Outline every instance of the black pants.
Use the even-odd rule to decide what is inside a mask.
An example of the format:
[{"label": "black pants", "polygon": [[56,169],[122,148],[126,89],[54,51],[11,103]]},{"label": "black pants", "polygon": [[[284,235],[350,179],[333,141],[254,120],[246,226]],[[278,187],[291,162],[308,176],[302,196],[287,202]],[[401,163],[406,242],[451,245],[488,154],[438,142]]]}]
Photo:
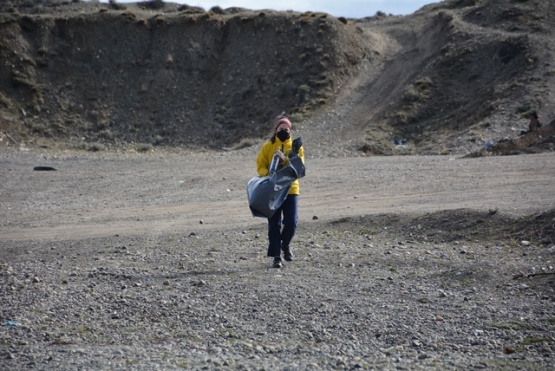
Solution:
[{"label": "black pants", "polygon": [[268,218],[268,237],[269,243],[267,256],[272,257],[279,257],[281,254],[281,246],[289,246],[290,243],[295,234],[298,220],[298,195],[288,195],[281,207],[271,218]]}]

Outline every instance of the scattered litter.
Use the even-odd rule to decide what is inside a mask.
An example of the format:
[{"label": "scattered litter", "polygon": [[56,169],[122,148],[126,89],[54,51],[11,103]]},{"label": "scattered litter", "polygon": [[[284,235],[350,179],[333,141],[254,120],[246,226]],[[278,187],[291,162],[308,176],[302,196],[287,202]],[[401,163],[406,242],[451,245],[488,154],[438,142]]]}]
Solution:
[{"label": "scattered litter", "polygon": [[8,326],[14,327],[21,326],[21,324],[15,321],[9,320],[3,325]]},{"label": "scattered litter", "polygon": [[37,166],[32,169],[35,171],[57,171],[57,169],[53,167],[47,166]]},{"label": "scattered litter", "polygon": [[493,145],[494,144],[493,140],[490,140],[485,143],[485,147],[486,149],[490,149]]}]

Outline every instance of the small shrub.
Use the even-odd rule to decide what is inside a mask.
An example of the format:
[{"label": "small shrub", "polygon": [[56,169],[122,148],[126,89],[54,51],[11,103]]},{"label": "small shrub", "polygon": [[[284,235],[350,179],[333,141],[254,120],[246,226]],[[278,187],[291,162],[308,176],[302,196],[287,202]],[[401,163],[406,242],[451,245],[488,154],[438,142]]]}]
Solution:
[{"label": "small shrub", "polygon": [[408,123],[409,115],[404,111],[400,111],[396,113],[395,112],[394,117],[398,123],[403,124],[404,124]]},{"label": "small shrub", "polygon": [[12,101],[5,96],[1,91],[0,93],[0,107],[3,107],[9,109],[13,108],[14,105],[13,105]]},{"label": "small shrub", "polygon": [[35,84],[29,79],[21,75],[15,74],[12,77],[12,86],[17,87],[24,86],[33,89],[35,88]]},{"label": "small shrub", "polygon": [[418,101],[422,99],[422,94],[413,86],[415,85],[409,85],[405,90],[403,97],[404,100],[410,102],[414,102]]},{"label": "small shrub", "polygon": [[129,20],[133,20],[132,21],[136,20],[137,17],[135,13],[131,12],[125,12],[121,14],[125,17]]},{"label": "small shrub", "polygon": [[403,97],[406,101],[410,102],[414,102],[426,100],[429,96],[430,92],[430,88],[434,85],[430,78],[421,78],[417,79],[414,85],[409,85],[405,90]]},{"label": "small shrub", "polygon": [[165,4],[163,0],[152,0],[145,2],[141,3],[141,4],[144,8],[153,10],[157,10],[161,9],[165,7]]},{"label": "small shrub", "polygon": [[115,10],[126,10],[126,6],[118,3],[116,0],[110,0],[109,3],[111,8]]},{"label": "small shrub", "polygon": [[106,129],[99,131],[98,136],[100,138],[107,139],[105,140],[110,140],[114,138],[113,134],[110,129]]},{"label": "small shrub", "polygon": [[93,152],[97,152],[106,150],[106,146],[100,143],[92,143],[88,148],[89,151]]},{"label": "small shrub", "polygon": [[215,14],[223,14],[225,13],[223,9],[219,6],[213,6],[209,11]]},{"label": "small shrub", "polygon": [[41,123],[37,123],[32,125],[32,131],[36,133],[44,133],[47,131],[47,127],[43,124]]},{"label": "small shrub", "polygon": [[191,6],[187,5],[183,5],[179,7],[178,6],[178,11],[183,12],[184,12],[187,14],[195,14],[204,13],[204,9],[200,7]]},{"label": "small shrub", "polygon": [[149,143],[141,143],[137,145],[137,151],[140,152],[148,152],[153,150],[153,145]]},{"label": "small shrub", "polygon": [[432,80],[428,77],[423,77],[425,78],[420,78],[416,80],[415,85],[421,90],[425,90],[430,88],[434,85]]}]

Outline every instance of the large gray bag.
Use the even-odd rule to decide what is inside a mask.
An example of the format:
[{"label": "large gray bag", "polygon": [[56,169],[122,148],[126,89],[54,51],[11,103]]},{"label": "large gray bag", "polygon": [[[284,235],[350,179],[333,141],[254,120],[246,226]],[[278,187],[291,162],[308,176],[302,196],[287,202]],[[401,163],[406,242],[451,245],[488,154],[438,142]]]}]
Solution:
[{"label": "large gray bag", "polygon": [[286,166],[273,173],[268,176],[251,178],[247,184],[247,193],[250,209],[253,217],[259,217],[270,218],[281,206],[286,198],[292,184],[296,179],[304,177],[305,173],[305,168],[301,158],[298,155],[298,151],[302,145],[302,138],[300,137],[293,140],[293,155],[290,157],[289,162]]}]

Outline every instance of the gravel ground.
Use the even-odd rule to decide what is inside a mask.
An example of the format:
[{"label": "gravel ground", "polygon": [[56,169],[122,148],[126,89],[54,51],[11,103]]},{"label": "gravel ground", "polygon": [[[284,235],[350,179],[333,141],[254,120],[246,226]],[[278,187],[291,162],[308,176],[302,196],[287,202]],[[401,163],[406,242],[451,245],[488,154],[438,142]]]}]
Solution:
[{"label": "gravel ground", "polygon": [[[254,149],[222,153],[89,154],[76,152],[3,151],[0,165],[3,169],[0,189],[0,370],[194,369],[375,369],[386,370],[505,369],[552,370],[555,354],[555,266],[554,224],[555,157],[551,154],[469,159],[446,157],[307,158],[307,177],[302,180],[299,229],[294,243],[295,260],[276,270],[266,256],[266,220],[252,218],[246,205],[245,183],[254,173]],[[33,166],[54,166],[58,171],[32,172]]]}]

